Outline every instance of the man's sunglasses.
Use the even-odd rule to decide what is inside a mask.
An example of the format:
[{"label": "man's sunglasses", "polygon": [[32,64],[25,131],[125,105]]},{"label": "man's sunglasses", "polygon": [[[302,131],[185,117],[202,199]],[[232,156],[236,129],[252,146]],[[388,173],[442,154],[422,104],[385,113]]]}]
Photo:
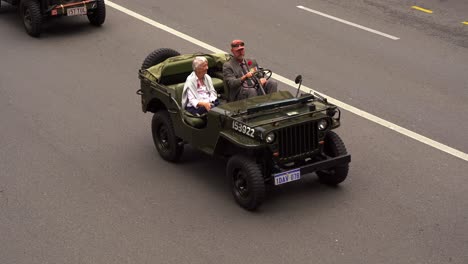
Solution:
[{"label": "man's sunglasses", "polygon": [[244,47],[244,43],[242,41],[241,43],[235,44],[231,44],[232,49],[233,48],[240,47]]}]

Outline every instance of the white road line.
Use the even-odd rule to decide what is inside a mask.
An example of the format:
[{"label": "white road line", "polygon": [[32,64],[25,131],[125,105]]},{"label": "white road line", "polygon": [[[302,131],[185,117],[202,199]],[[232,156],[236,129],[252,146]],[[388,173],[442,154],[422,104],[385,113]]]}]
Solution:
[{"label": "white road line", "polygon": [[[329,102],[336,105],[341,108],[385,127],[437,149],[464,160],[468,162],[468,154],[453,148],[416,133],[390,122],[364,111],[345,103],[330,97],[324,94],[318,93],[321,95],[328,98]],[[179,37],[192,43],[215,53],[226,53],[226,52],[194,38],[159,23],[114,3],[110,1],[106,1],[107,5],[141,21]],[[273,78],[292,87],[296,87],[296,85],[293,81],[275,73]],[[301,91],[308,92],[313,89],[306,86],[302,86]]]},{"label": "white road line", "polygon": [[205,43],[192,37],[177,31],[171,28],[166,26],[146,17],[139,14],[124,7],[114,3],[110,1],[105,1],[106,4],[128,15],[146,23],[174,35],[194,44],[216,53],[224,53],[226,52],[215,47]]},{"label": "white road line", "polygon": [[398,40],[399,38],[373,29],[362,26],[345,20],[326,14],[309,8],[302,6],[297,6],[297,8],[299,8],[309,12],[317,14],[325,17],[348,25],[353,26],[366,31],[373,33],[389,38],[393,40]]}]

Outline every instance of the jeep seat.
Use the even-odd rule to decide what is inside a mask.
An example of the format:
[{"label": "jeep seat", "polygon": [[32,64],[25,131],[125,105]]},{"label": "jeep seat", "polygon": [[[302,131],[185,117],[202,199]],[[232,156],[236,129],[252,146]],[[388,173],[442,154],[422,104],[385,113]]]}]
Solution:
[{"label": "jeep seat", "polygon": [[[193,115],[189,112],[184,109],[181,109],[183,118],[186,123],[191,126],[197,128],[202,128],[206,126],[206,122],[203,117],[198,117]],[[167,86],[175,90],[175,99],[179,104],[182,108],[182,96],[184,85],[184,83],[177,83],[179,84],[169,85]]]}]

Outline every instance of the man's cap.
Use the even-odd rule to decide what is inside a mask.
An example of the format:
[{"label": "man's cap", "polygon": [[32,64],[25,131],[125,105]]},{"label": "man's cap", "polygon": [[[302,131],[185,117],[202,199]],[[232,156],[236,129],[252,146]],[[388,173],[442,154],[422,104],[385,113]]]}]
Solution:
[{"label": "man's cap", "polygon": [[233,51],[243,50],[244,48],[244,41],[238,39],[231,41],[231,47]]}]

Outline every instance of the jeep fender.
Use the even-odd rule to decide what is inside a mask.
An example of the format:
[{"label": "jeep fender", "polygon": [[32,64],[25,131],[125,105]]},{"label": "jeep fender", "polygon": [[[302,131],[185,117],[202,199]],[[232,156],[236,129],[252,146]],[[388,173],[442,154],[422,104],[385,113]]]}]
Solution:
[{"label": "jeep fender", "polygon": [[174,98],[168,91],[159,87],[157,88],[152,88],[155,86],[149,85],[142,85],[141,89],[137,91],[137,94],[141,95],[142,111],[146,113],[148,111],[155,113],[157,111],[161,109],[174,110],[178,113],[178,107],[177,103]]},{"label": "jeep fender", "polygon": [[262,148],[265,146],[262,143],[248,138],[242,139],[233,135],[232,133],[220,132],[214,151],[214,153],[218,154],[222,156],[233,156],[231,155],[247,152],[251,152]]}]

